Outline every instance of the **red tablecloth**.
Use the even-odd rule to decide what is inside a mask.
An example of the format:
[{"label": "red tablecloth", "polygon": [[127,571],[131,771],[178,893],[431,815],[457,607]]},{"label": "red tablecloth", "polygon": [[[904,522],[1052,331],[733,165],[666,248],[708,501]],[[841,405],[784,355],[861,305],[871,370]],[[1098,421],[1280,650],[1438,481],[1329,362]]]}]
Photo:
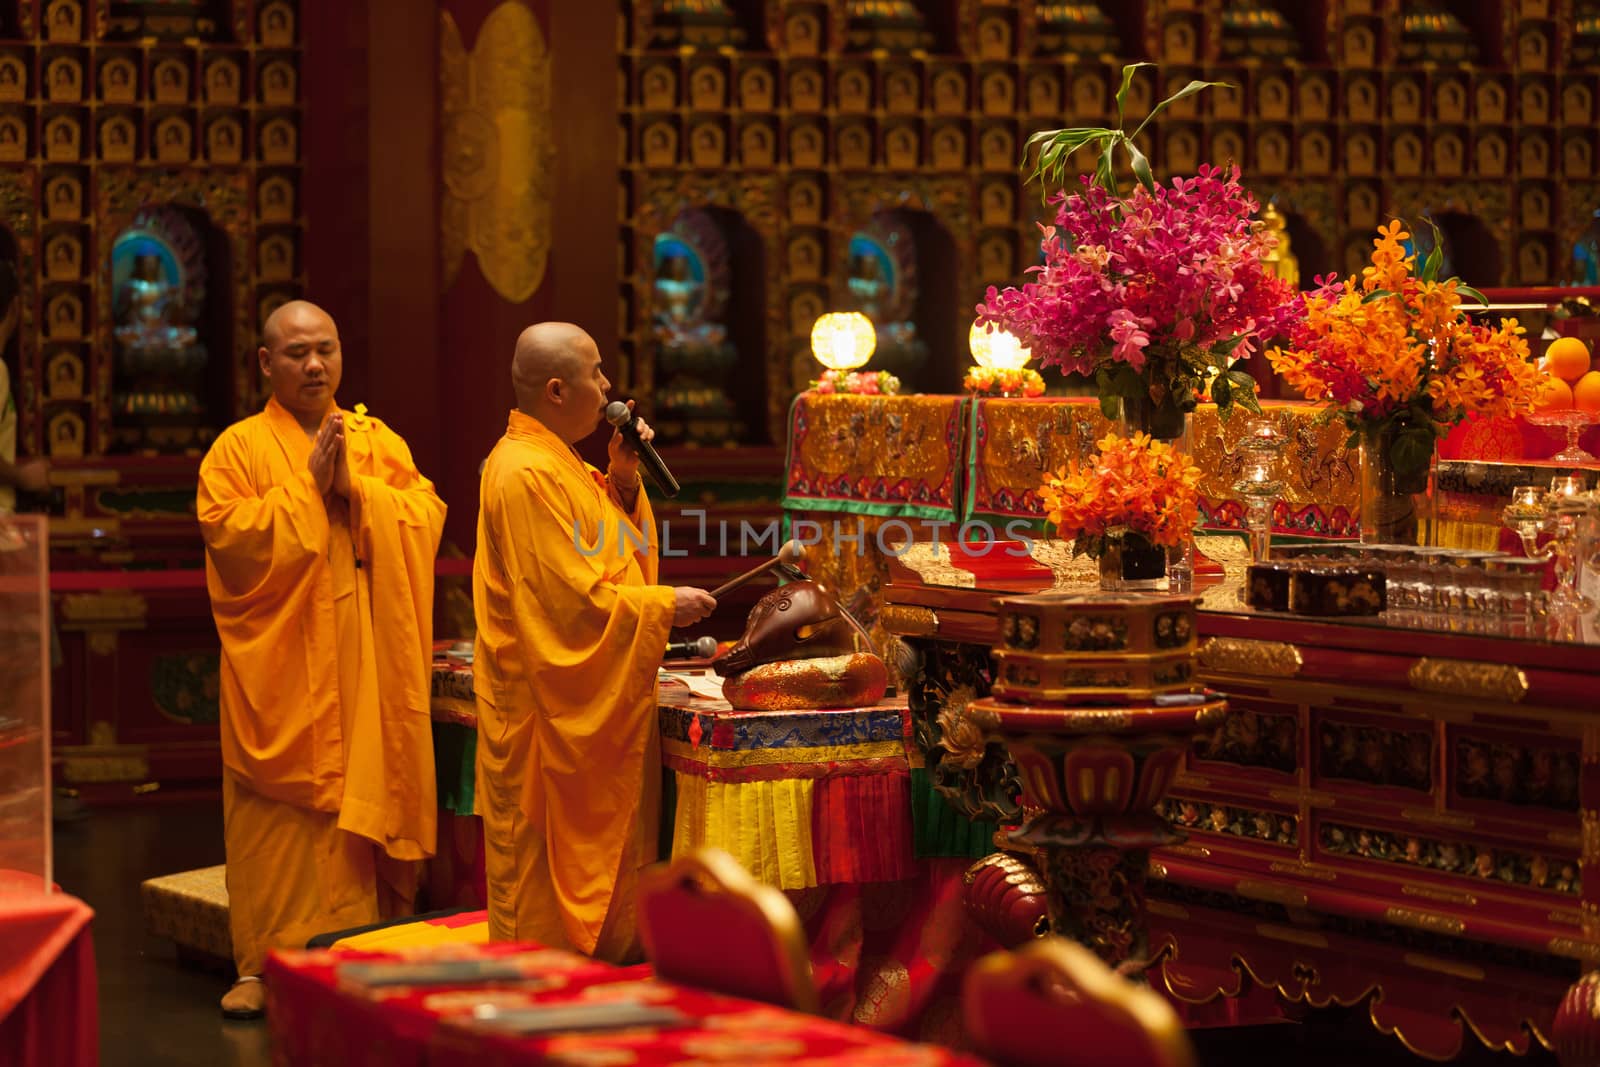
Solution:
[{"label": "red tablecloth", "polygon": [[[753,1002],[656,981],[646,967],[620,968],[528,944],[495,944],[486,946],[437,948],[409,954],[332,951],[275,952],[267,963],[268,1015],[276,1063],[333,1067],[423,1067],[430,1064],[489,1064],[641,1065],[732,1063],[903,1065],[977,1064],[981,1061],[932,1046],[912,1044],[866,1030]],[[673,1008],[693,1020],[689,1025],[662,1028],[642,1027],[517,1038],[462,1026],[475,1005],[489,1000],[502,1008],[626,1002]],[[521,953],[525,972],[534,975],[531,986],[391,988],[376,998],[339,983],[340,962],[449,957],[487,958]]]},{"label": "red tablecloth", "polygon": [[19,879],[0,875],[0,1061],[11,1067],[92,1067],[99,1062],[98,1013],[95,961],[89,927],[93,912],[82,902],[66,894],[42,892],[36,878]]}]

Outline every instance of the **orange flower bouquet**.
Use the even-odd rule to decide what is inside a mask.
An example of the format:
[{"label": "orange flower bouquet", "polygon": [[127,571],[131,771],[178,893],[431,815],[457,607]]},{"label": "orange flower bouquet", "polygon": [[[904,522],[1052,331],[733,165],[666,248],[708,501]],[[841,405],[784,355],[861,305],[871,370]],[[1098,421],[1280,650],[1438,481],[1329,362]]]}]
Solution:
[{"label": "orange flower bouquet", "polygon": [[1471,416],[1507,415],[1531,409],[1538,375],[1516,319],[1502,319],[1496,327],[1473,323],[1459,308],[1467,299],[1486,305],[1483,295],[1455,278],[1438,280],[1441,241],[1435,229],[1433,249],[1420,268],[1403,243],[1411,237],[1399,219],[1379,229],[1370,266],[1349,283],[1330,279],[1304,296],[1305,316],[1290,328],[1290,345],[1266,352],[1271,366],[1308,399],[1332,401],[1329,418],[1340,418],[1351,431],[1350,446],[1362,446],[1364,474],[1362,517],[1363,540],[1415,542],[1423,527],[1414,497],[1425,494],[1437,441],[1450,427]]},{"label": "orange flower bouquet", "polygon": [[1182,549],[1198,520],[1200,470],[1172,446],[1139,432],[1130,438],[1109,434],[1097,443],[1097,453],[1084,462],[1072,461],[1067,467],[1047,476],[1040,489],[1048,521],[1064,535],[1074,537],[1073,555],[1087,554],[1100,560],[1103,583],[1115,580],[1114,570],[1127,580],[1159,579],[1165,572],[1166,548]]}]

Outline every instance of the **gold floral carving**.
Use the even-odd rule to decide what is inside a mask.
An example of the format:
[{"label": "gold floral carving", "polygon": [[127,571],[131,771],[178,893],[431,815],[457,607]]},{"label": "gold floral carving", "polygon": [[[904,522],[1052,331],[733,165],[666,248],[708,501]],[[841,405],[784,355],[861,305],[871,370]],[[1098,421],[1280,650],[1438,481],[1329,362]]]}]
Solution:
[{"label": "gold floral carving", "polygon": [[969,713],[969,705],[976,695],[970,687],[956,687],[947,695],[936,719],[941,731],[939,744],[947,754],[947,762],[962,770],[971,770],[982,762],[986,748],[985,730],[980,717]]},{"label": "gold floral carving", "polygon": [[551,242],[551,160],[553,153],[551,106],[551,61],[536,17],[524,3],[505,0],[486,17],[472,53],[468,54],[453,16],[442,11],[440,65],[442,164],[441,246],[444,288],[452,285],[466,251],[474,252],[485,279],[498,294],[513,304],[528,300],[539,287],[545,274]]},{"label": "gold floral carving", "polygon": [[1476,906],[1477,898],[1472,894],[1441,889],[1414,884],[1404,884],[1402,888],[1402,894],[1447,903],[1470,906]]},{"label": "gold floral carving", "polygon": [[914,544],[904,547],[898,558],[900,563],[918,575],[926,585],[962,588],[976,588],[976,579],[973,573],[959,569],[950,562],[950,552],[948,544],[944,542]]},{"label": "gold floral carving", "polygon": [[1386,921],[1399,925],[1431,932],[1459,935],[1465,932],[1466,926],[1464,921],[1456,917],[1398,907],[1390,907],[1384,912]]},{"label": "gold floral carving", "polygon": [[1292,677],[1298,674],[1303,664],[1301,653],[1296,646],[1286,643],[1234,638],[1211,637],[1199,648],[1198,655],[1202,669],[1224,673],[1276,677]]},{"label": "gold floral carving", "polygon": [[1313,865],[1296,862],[1292,863],[1277,861],[1269,864],[1269,871],[1317,880],[1331,882],[1337,880],[1337,872]]},{"label": "gold floral carving", "polygon": [[921,637],[935,636],[938,632],[939,624],[938,616],[932,609],[919,606],[891,604],[883,607],[879,617],[880,624],[889,632],[900,636]]},{"label": "gold floral carving", "polygon": [[1424,657],[1414,662],[1407,675],[1413,689],[1437,694],[1500,702],[1520,702],[1526,695],[1529,687],[1526,673],[1512,665]]}]

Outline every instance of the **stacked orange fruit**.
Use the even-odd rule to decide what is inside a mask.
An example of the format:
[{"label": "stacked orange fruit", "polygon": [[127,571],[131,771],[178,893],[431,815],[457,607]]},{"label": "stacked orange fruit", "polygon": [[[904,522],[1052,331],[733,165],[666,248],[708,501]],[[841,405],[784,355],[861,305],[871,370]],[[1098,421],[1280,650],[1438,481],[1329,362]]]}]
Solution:
[{"label": "stacked orange fruit", "polygon": [[1594,413],[1600,413],[1600,370],[1591,370],[1591,355],[1584,342],[1574,337],[1560,337],[1549,345],[1539,366],[1544,373],[1535,403],[1536,411],[1551,411],[1577,408]]}]

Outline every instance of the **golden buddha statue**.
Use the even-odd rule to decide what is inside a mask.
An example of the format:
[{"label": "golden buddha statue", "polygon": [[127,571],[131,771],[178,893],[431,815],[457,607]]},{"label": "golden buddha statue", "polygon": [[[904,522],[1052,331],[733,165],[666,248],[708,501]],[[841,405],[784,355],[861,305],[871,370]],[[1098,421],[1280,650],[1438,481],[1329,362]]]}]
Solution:
[{"label": "golden buddha statue", "polygon": [[1231,0],[1221,15],[1221,52],[1227,59],[1268,58],[1282,59],[1296,56],[1300,50],[1300,43],[1294,28],[1283,14],[1261,0]]},{"label": "golden buddha statue", "polygon": [[1120,44],[1116,28],[1104,11],[1092,0],[1074,3],[1037,0],[1036,13],[1039,50],[1046,54],[1064,53],[1085,56],[1118,53]]},{"label": "golden buddha statue", "polygon": [[1269,202],[1262,211],[1260,220],[1268,231],[1276,238],[1276,246],[1262,257],[1263,263],[1270,267],[1274,274],[1291,285],[1298,286],[1300,274],[1298,260],[1293,254],[1285,217],[1278,211],[1274,203]]}]

